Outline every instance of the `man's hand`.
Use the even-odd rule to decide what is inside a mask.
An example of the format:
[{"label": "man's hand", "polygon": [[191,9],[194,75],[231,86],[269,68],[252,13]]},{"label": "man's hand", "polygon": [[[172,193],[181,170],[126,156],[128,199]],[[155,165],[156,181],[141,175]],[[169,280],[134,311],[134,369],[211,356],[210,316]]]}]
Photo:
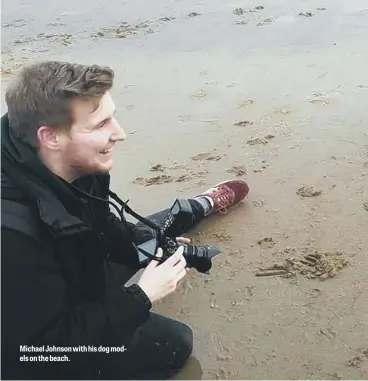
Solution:
[{"label": "man's hand", "polygon": [[[175,290],[179,281],[187,274],[186,268],[186,261],[183,255],[183,247],[179,247],[177,251],[170,257],[162,263],[153,259],[151,261],[143,272],[138,282],[137,283],[146,294],[152,303],[165,297]],[[162,249],[159,248],[156,255],[157,257],[161,258],[163,254]]]},{"label": "man's hand", "polygon": [[178,243],[181,243],[187,245],[191,243],[191,240],[188,238],[181,237],[177,237],[176,239]]}]

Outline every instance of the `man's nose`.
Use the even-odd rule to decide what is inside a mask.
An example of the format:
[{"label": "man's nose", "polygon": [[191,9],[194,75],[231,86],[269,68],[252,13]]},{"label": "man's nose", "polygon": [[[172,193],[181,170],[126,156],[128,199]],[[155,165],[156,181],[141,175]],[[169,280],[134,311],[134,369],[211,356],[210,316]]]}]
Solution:
[{"label": "man's nose", "polygon": [[114,119],[113,124],[113,128],[114,130],[111,140],[118,141],[124,141],[126,138],[126,134],[124,130],[116,120],[117,119]]}]

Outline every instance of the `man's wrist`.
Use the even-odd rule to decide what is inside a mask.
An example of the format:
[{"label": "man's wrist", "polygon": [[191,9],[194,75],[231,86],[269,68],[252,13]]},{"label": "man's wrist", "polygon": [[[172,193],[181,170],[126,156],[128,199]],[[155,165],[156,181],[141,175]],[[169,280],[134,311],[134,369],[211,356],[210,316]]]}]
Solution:
[{"label": "man's wrist", "polygon": [[148,310],[152,308],[152,303],[148,296],[138,284],[133,284],[127,287],[126,288],[127,292],[128,292],[133,295],[136,299],[140,300],[143,304],[147,306]]}]

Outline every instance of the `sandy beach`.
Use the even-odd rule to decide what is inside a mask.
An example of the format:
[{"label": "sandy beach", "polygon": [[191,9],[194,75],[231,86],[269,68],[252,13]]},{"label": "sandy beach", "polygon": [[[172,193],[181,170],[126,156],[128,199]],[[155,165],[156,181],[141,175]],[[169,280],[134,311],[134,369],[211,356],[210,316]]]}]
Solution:
[{"label": "sandy beach", "polygon": [[205,221],[188,235],[194,242],[220,246],[223,253],[214,260],[211,276],[191,271],[174,294],[155,306],[154,310],[189,324],[195,332],[195,353],[203,369],[203,379],[368,379],[368,102],[368,3],[362,0],[254,1],[202,1],[162,0],[152,3],[145,1],[55,1],[5,0],[2,5],[2,114],[5,110],[4,93],[8,82],[20,66],[38,60],[51,59],[108,65],[116,71],[116,82],[112,92],[117,106],[117,116],[127,134],[127,140],[116,149],[111,188],[139,212],[146,215],[171,206],[176,197],[195,196],[218,182],[231,178],[243,179],[249,184],[250,193],[242,204]]}]

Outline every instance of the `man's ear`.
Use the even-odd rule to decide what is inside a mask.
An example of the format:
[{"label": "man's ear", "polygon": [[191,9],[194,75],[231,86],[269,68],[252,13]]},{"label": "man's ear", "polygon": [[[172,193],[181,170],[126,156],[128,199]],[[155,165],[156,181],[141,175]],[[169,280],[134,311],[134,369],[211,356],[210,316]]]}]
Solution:
[{"label": "man's ear", "polygon": [[40,147],[42,147],[46,148],[50,150],[56,150],[60,149],[60,138],[57,130],[48,126],[42,126],[38,129],[37,134]]}]

